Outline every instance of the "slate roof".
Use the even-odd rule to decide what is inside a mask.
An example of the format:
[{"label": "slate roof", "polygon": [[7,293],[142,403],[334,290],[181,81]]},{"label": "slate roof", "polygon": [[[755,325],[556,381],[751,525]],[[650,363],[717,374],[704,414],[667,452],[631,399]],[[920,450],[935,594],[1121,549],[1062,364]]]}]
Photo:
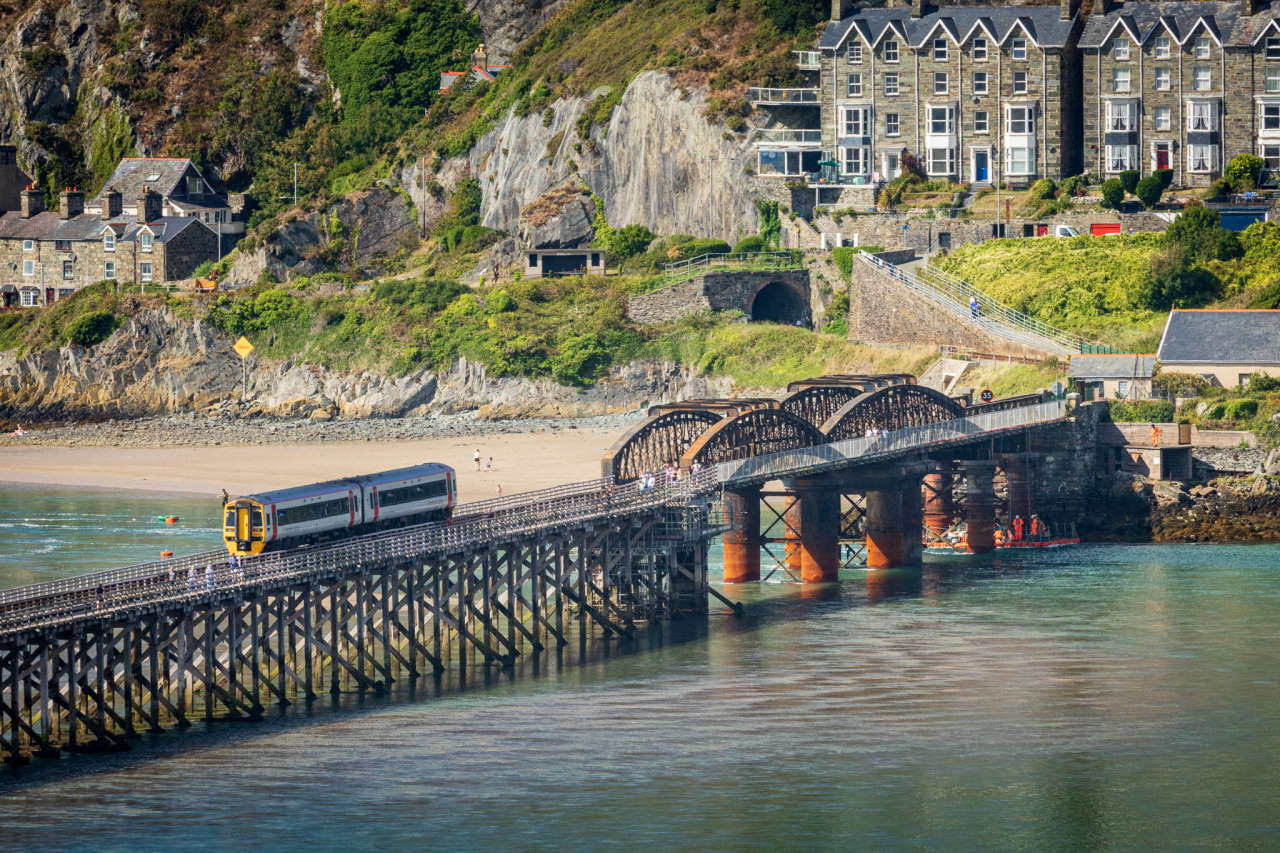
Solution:
[{"label": "slate roof", "polygon": [[[84,214],[64,221],[57,212],[47,211],[25,219],[17,212],[7,212],[0,216],[0,239],[18,239],[90,241],[99,239],[107,223],[97,214]],[[155,242],[166,243],[190,227],[200,224],[194,217],[163,217],[147,224],[153,233]],[[140,227],[135,216],[123,215],[114,218],[109,222],[120,241],[131,242],[135,239]]]},{"label": "slate roof", "polygon": [[1157,356],[1162,363],[1280,364],[1280,310],[1175,310],[1170,312]]},{"label": "slate roof", "polygon": [[960,7],[948,6],[931,11],[919,18],[911,18],[911,9],[903,7],[863,9],[843,20],[829,23],[819,43],[820,49],[835,50],[843,48],[852,30],[859,33],[867,45],[874,45],[890,29],[911,45],[919,47],[930,37],[936,27],[944,28],[954,41],[963,41],[977,27],[986,30],[985,36],[1001,43],[1024,28],[1031,41],[1042,47],[1062,47],[1067,44],[1075,19],[1061,20],[1058,4],[1050,6],[994,6]]},{"label": "slate roof", "polygon": [[1118,355],[1078,355],[1072,357],[1068,373],[1070,378],[1093,379],[1144,379],[1151,378],[1154,372],[1156,356],[1148,354],[1120,354]]},{"label": "slate roof", "polygon": [[[195,168],[188,158],[123,158],[104,185],[104,193],[106,187],[112,187],[132,202],[142,193],[144,187],[148,187],[164,196],[173,195],[188,168]],[[146,179],[154,175],[157,180],[150,181]]]},{"label": "slate roof", "polygon": [[1206,2],[1202,0],[1177,0],[1177,2],[1124,2],[1106,15],[1093,15],[1088,19],[1078,43],[1083,49],[1104,47],[1116,31],[1126,31],[1137,43],[1144,43],[1151,37],[1164,34],[1167,29],[1176,44],[1183,44],[1205,28],[1196,26],[1202,18],[1213,37],[1223,44],[1243,46],[1251,45],[1263,31],[1267,29],[1278,12],[1272,8],[1264,9],[1256,16],[1242,16],[1239,2]]}]

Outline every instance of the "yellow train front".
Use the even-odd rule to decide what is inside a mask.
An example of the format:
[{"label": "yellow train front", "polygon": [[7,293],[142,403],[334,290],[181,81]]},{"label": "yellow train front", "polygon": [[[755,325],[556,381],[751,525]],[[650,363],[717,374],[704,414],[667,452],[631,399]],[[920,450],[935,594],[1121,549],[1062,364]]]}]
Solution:
[{"label": "yellow train front", "polygon": [[224,542],[231,555],[244,557],[347,537],[376,530],[449,519],[457,498],[455,471],[447,465],[429,463],[378,473],[306,485],[230,499],[224,507]]}]

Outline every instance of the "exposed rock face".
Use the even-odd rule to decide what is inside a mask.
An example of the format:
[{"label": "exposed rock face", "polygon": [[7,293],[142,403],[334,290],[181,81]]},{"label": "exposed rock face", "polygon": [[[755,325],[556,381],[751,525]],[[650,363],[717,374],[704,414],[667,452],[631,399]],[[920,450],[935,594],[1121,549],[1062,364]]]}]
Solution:
[{"label": "exposed rock face", "polygon": [[[590,389],[576,390],[555,384],[550,379],[490,378],[483,366],[462,360],[441,375],[425,369],[399,378],[363,371],[337,372],[299,362],[257,364],[248,376],[246,406],[257,414],[290,417],[378,418],[476,412],[481,418],[580,417],[632,411],[657,402],[694,397],[728,396],[729,380],[701,378],[686,367],[662,363],[636,363],[614,369]],[[108,339],[90,350],[73,345],[20,358],[0,352],[0,415],[30,420],[72,417],[155,415],[199,410],[240,399],[243,383],[242,365],[228,337],[202,323],[182,320],[160,309],[141,311]]]},{"label": "exposed rock face", "polygon": [[578,185],[572,183],[551,190],[529,205],[521,213],[519,224],[520,238],[523,245],[535,248],[579,248],[588,245],[594,237],[594,205],[587,192]]},{"label": "exposed rock face", "polygon": [[489,63],[494,64],[503,64],[508,62],[518,46],[536,29],[549,20],[564,4],[565,0],[469,0],[466,7],[477,14],[485,36]]},{"label": "exposed rock face", "polygon": [[384,261],[402,249],[409,249],[418,243],[418,232],[412,210],[402,195],[381,186],[346,196],[324,210],[287,223],[270,235],[264,244],[253,251],[239,253],[229,273],[229,281],[240,284],[255,283],[265,271],[282,281],[288,274],[309,275],[330,268],[350,269],[362,276],[377,275]]},{"label": "exposed rock face", "polygon": [[[660,233],[689,233],[732,240],[758,230],[754,201],[757,191],[744,170],[754,164],[749,138],[735,136],[704,118],[705,93],[683,94],[664,72],[650,70],[635,77],[606,126],[594,128],[589,141],[579,140],[574,125],[591,98],[558,99],[548,111],[519,116],[510,110],[505,120],[480,139],[468,155],[448,162],[431,179],[450,190],[464,174],[478,177],[483,194],[483,224],[513,234],[519,233],[521,212],[550,190],[572,181],[584,183],[603,200],[610,225],[643,224]],[[431,195],[421,174],[422,162],[416,161],[404,167],[399,177],[429,221],[444,211],[439,198]]]}]

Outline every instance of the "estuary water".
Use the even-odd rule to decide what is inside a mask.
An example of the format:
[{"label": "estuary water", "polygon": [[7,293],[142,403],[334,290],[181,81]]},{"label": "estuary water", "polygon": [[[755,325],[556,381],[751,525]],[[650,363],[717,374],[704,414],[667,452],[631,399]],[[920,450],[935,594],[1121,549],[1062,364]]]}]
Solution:
[{"label": "estuary water", "polygon": [[[141,739],[131,753],[44,761],[0,776],[0,847],[27,850],[536,850],[653,849],[1030,850],[1280,848],[1280,643],[1280,547],[1093,545],[1055,552],[930,565],[916,572],[847,572],[840,583],[816,590],[778,582],[732,588],[747,614],[671,625],[630,645],[594,650],[586,662],[528,661],[515,675],[376,698],[294,707],[260,724],[224,723]],[[160,531],[89,499],[62,497],[57,514],[39,500],[5,504],[3,524],[30,518],[21,560],[0,544],[0,586],[66,571],[59,539],[95,535],[98,553],[134,560],[130,538],[189,537],[191,548],[211,547],[196,528]],[[149,495],[116,500],[144,521],[175,505]],[[90,535],[58,513],[96,507],[105,517]]]}]

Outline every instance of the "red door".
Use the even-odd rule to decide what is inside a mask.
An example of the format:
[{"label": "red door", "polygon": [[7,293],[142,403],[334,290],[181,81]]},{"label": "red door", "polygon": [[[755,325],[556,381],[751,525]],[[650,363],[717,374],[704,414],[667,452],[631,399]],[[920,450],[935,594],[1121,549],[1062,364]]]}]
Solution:
[{"label": "red door", "polygon": [[1170,169],[1170,153],[1167,147],[1163,146],[1158,146],[1155,151],[1155,168],[1159,170]]},{"label": "red door", "polygon": [[1120,223],[1094,223],[1090,225],[1090,235],[1097,236],[1115,234],[1121,233],[1121,227]]},{"label": "red door", "polygon": [[1036,236],[1039,237],[1048,236],[1048,224],[1036,224]]}]

